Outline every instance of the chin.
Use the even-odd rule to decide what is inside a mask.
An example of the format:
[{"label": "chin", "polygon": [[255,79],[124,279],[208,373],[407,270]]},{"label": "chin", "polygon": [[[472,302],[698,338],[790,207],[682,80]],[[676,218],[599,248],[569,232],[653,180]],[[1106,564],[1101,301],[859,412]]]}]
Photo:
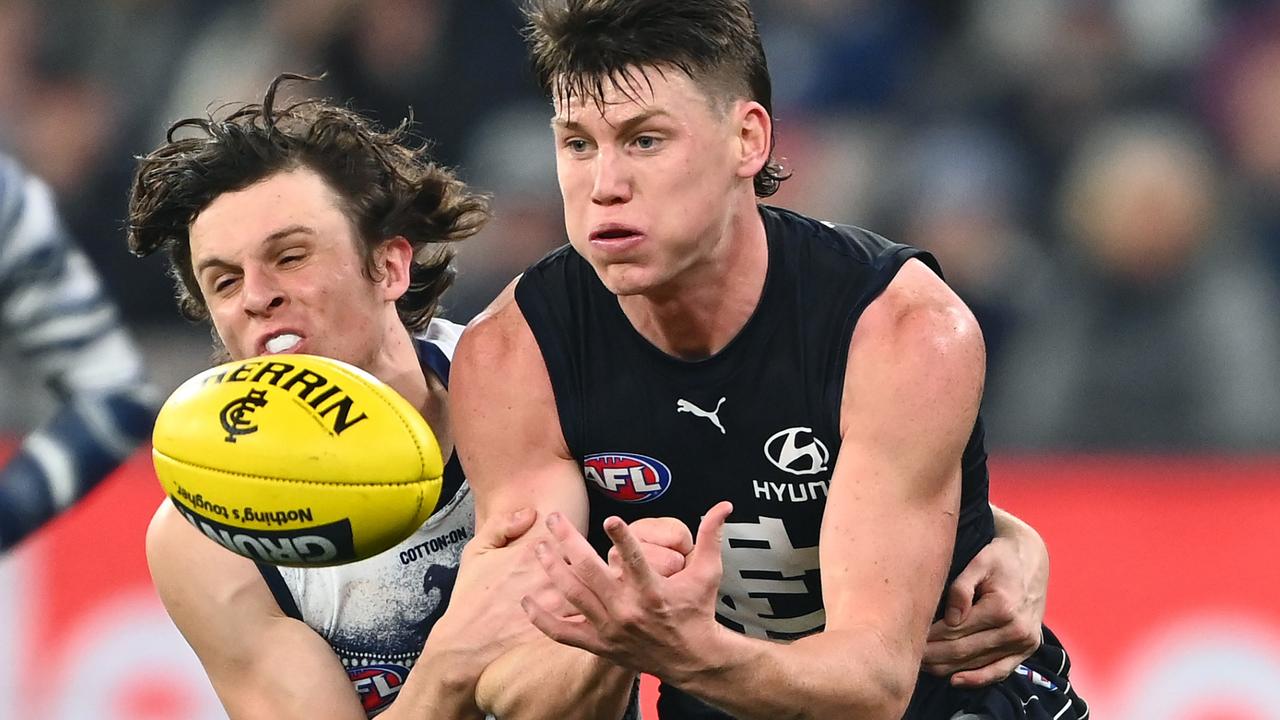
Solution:
[{"label": "chin", "polygon": [[610,292],[617,296],[625,296],[642,295],[649,291],[653,286],[652,278],[646,273],[638,272],[636,267],[629,268],[614,268],[612,272],[597,273],[602,282]]}]

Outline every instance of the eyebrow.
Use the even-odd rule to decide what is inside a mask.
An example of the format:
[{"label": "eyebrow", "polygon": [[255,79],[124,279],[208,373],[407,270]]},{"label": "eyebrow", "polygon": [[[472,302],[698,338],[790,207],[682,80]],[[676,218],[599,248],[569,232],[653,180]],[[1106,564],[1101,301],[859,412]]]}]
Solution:
[{"label": "eyebrow", "polygon": [[[670,113],[661,109],[650,109],[624,120],[616,126],[617,132],[624,135],[636,127],[660,116],[667,117]],[[562,119],[557,117],[552,120],[552,128],[572,132],[586,132],[586,127],[577,121],[570,119]]]},{"label": "eyebrow", "polygon": [[[269,245],[296,234],[302,234],[315,235],[315,230],[308,226],[300,224],[294,224],[276,230],[265,237],[262,242],[265,245]],[[229,261],[214,257],[202,259],[195,267],[194,272],[197,277],[207,269],[213,267],[228,269],[234,269],[235,265]]]}]

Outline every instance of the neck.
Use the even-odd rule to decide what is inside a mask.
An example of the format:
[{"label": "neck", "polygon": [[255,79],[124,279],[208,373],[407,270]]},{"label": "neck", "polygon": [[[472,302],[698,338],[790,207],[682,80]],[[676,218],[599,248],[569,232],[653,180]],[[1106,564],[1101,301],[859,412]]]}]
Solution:
[{"label": "neck", "polygon": [[431,428],[446,459],[452,451],[451,437],[448,426],[446,411],[447,392],[441,381],[430,373],[424,373],[410,334],[396,315],[385,333],[386,339],[375,356],[368,370],[411,403],[420,412]]},{"label": "neck", "polygon": [[669,283],[644,294],[619,297],[619,304],[632,324],[647,340],[666,353],[685,360],[703,359],[719,352],[742,330],[760,301],[768,268],[768,246],[763,222],[753,196],[730,220],[711,253],[686,269]]}]

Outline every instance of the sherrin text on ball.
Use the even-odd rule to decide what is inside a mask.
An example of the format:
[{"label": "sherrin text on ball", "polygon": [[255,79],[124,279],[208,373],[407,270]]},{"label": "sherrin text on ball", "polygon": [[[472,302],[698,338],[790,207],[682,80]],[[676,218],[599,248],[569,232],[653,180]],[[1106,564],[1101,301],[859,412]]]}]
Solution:
[{"label": "sherrin text on ball", "polygon": [[436,438],[416,408],[382,381],[352,365],[320,356],[284,354],[230,362],[202,372],[179,386],[164,404],[157,419],[153,439],[153,459],[159,482],[182,515],[212,540],[248,558],[272,564],[303,567],[339,564],[365,558],[391,547],[416,530],[437,507],[444,464]]}]

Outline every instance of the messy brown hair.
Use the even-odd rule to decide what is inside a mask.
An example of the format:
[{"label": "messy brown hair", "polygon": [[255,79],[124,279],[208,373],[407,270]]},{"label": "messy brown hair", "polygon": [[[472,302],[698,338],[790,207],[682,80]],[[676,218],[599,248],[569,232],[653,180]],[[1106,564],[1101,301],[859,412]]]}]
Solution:
[{"label": "messy brown hair", "polygon": [[422,331],[436,312],[440,297],[455,279],[452,242],[474,235],[488,218],[487,198],[471,192],[451,171],[432,162],[425,146],[411,147],[408,120],[388,132],[358,113],[327,100],[309,99],[276,108],[276,96],[283,82],[319,79],[286,73],[273,79],[260,103],[234,105],[220,112],[183,119],[170,126],[164,144],[139,160],[130,191],[128,210],[128,244],[132,253],[143,257],[163,248],[168,253],[179,309],[190,320],[208,319],[208,308],[192,269],[189,233],[193,220],[221,194],[241,190],[280,172],[306,167],[318,174],[339,196],[342,210],[356,231],[368,278],[375,278],[374,250],[391,237],[404,236],[413,248],[409,290],[396,303],[401,320],[410,331]]}]

